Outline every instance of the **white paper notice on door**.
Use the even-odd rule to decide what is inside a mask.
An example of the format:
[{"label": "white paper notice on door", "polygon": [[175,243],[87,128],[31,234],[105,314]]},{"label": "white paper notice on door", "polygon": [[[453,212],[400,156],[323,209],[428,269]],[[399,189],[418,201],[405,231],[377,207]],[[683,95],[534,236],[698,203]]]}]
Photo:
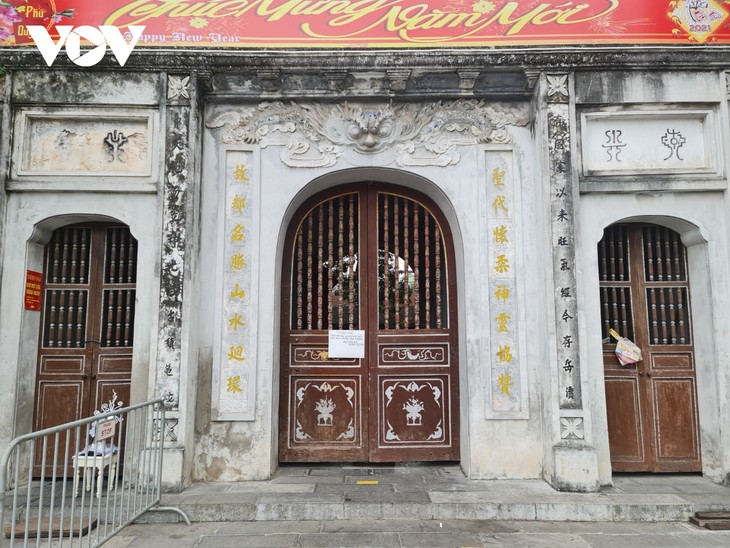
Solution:
[{"label": "white paper notice on door", "polygon": [[365,344],[365,330],[330,330],[328,341],[328,358],[364,358]]}]

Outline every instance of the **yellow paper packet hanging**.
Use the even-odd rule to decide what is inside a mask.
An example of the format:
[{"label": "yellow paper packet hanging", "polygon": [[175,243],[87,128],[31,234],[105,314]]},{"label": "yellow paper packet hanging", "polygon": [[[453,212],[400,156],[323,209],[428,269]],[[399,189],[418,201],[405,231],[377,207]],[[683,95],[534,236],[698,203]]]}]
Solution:
[{"label": "yellow paper packet hanging", "polygon": [[609,333],[613,338],[617,340],[615,351],[617,358],[622,366],[624,366],[636,363],[642,360],[642,356],[641,349],[632,341],[625,337],[621,337],[620,334],[613,329],[609,329]]}]

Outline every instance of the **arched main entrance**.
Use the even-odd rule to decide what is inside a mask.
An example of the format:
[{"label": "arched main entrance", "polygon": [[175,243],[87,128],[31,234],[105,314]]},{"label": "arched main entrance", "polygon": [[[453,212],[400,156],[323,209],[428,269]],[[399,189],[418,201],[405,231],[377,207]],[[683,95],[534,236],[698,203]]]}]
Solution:
[{"label": "arched main entrance", "polygon": [[[459,409],[457,331],[454,250],[449,227],[436,205],[424,195],[405,188],[372,182],[341,186],[317,195],[302,206],[292,220],[286,237],[282,288],[280,430],[280,458],[281,462],[459,460]],[[365,331],[364,358],[331,358],[328,354],[329,331]]]},{"label": "arched main entrance", "polygon": [[[85,223],[66,226],[55,230],[49,243],[45,246],[43,274],[44,288],[38,354],[33,429],[39,430],[90,416],[106,402],[129,402],[133,347],[137,260],[137,242],[127,226],[108,223]],[[61,440],[60,454],[63,454],[65,440]]]},{"label": "arched main entrance", "polygon": [[[598,246],[604,366],[608,427],[612,467],[614,471],[690,472],[702,470],[699,427],[693,326],[691,315],[687,253],[678,233],[668,228],[652,224],[614,224],[606,229]],[[642,361],[632,365],[621,366],[614,353],[615,343],[608,334],[610,328],[635,342],[642,350]]]}]

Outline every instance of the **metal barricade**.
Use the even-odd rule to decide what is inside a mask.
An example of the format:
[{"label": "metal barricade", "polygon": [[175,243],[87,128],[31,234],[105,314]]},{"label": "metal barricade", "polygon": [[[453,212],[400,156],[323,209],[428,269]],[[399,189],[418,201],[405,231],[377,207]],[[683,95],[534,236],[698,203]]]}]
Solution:
[{"label": "metal barricade", "polygon": [[165,423],[165,410],[161,398],[148,402],[97,414],[91,417],[17,437],[9,445],[0,462],[0,493],[2,500],[0,507],[0,548],[19,546],[99,546],[149,510],[167,510],[176,512],[190,525],[189,519],[180,509],[160,506]]}]

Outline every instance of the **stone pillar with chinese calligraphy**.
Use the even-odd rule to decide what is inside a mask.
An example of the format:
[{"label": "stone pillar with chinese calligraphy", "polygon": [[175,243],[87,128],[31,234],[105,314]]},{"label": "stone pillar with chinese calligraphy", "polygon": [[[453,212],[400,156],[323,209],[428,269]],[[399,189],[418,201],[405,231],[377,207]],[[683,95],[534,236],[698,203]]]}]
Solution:
[{"label": "stone pillar with chinese calligraphy", "polygon": [[256,161],[257,156],[253,150],[226,150],[225,157],[222,203],[218,209],[223,212],[220,219],[221,256],[223,277],[219,280],[216,346],[214,353],[212,388],[212,420],[218,421],[241,420],[255,420],[256,360],[256,320],[253,306],[256,300],[253,289],[257,284],[257,273],[258,219],[256,213],[258,205],[258,177]]},{"label": "stone pillar with chinese calligraphy", "polygon": [[570,99],[571,79],[569,74],[546,74],[543,86],[546,110],[546,118],[550,204],[550,230],[553,279],[555,349],[553,368],[557,381],[559,411],[547,413],[553,423],[550,431],[556,432],[551,467],[551,481],[557,489],[573,491],[594,491],[599,488],[595,450],[586,441],[586,418],[584,412],[581,379],[576,270],[576,205],[578,201],[578,188],[574,176],[571,152],[573,137]]},{"label": "stone pillar with chinese calligraphy", "polygon": [[517,214],[515,201],[516,185],[512,150],[487,150],[486,157],[485,185],[487,200],[488,243],[489,254],[488,276],[490,336],[490,364],[488,385],[486,417],[490,419],[528,419],[526,373],[520,356],[518,304],[519,293],[516,281],[518,237],[516,229]]},{"label": "stone pillar with chinese calligraphy", "polygon": [[582,395],[580,380],[578,327],[576,318],[575,231],[575,216],[573,184],[572,180],[570,114],[568,102],[568,74],[558,75],[548,75],[548,135],[551,206],[552,251],[555,291],[555,303],[560,401],[560,409],[582,409]]},{"label": "stone pillar with chinese calligraphy", "polygon": [[184,295],[193,243],[189,237],[193,230],[194,168],[197,137],[193,128],[197,126],[196,89],[195,75],[174,76],[167,75],[167,102],[165,110],[165,161],[162,191],[162,246],[160,280],[160,297],[155,395],[162,397],[168,410],[165,434],[166,442],[176,445],[180,443],[177,428],[181,418],[180,410],[182,361],[187,359],[183,354],[183,318],[187,311]]}]

